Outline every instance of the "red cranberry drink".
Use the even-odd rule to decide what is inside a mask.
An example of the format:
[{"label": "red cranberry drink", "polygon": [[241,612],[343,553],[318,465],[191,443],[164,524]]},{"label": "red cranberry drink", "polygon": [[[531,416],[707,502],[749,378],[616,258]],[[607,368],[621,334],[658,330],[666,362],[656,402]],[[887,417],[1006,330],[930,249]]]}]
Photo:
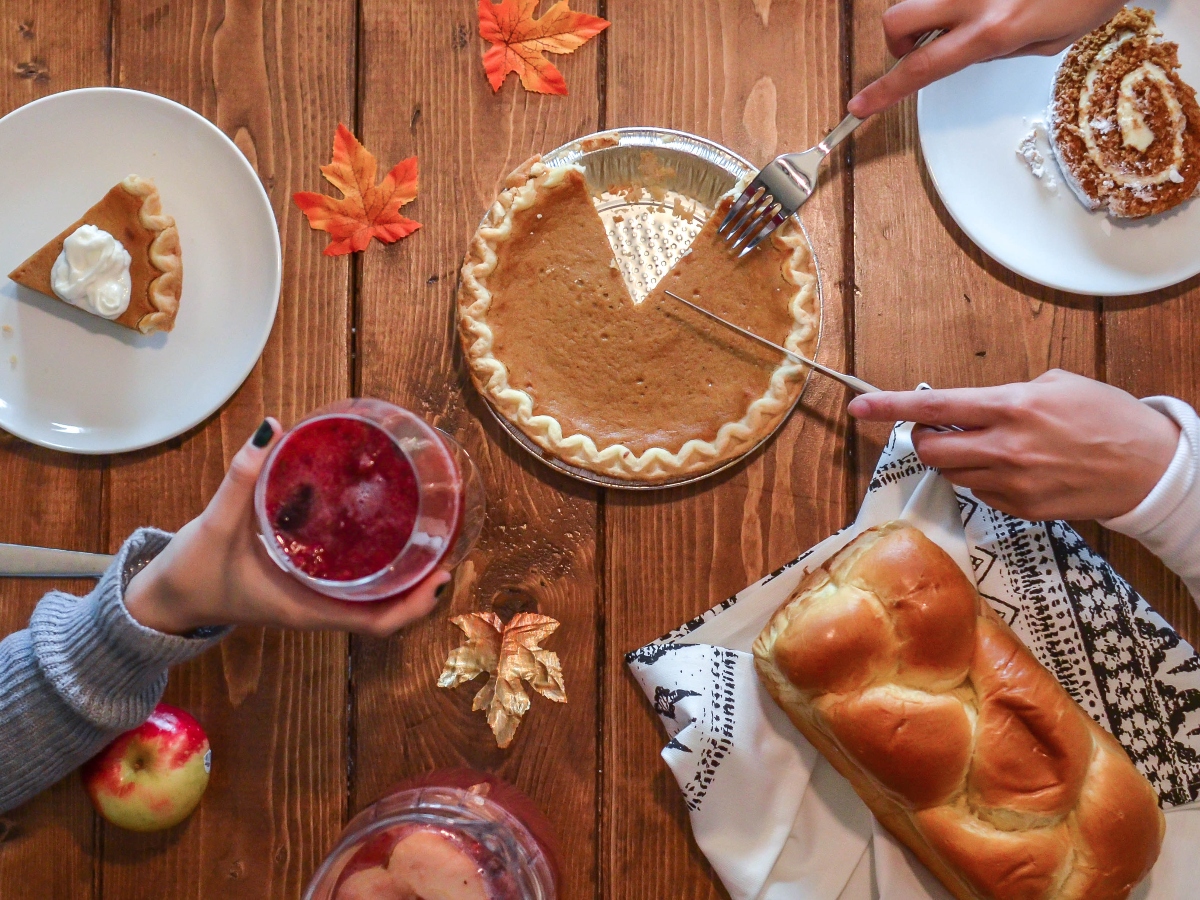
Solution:
[{"label": "red cranberry drink", "polygon": [[280,439],[263,469],[256,493],[256,507],[264,540],[272,556],[286,570],[319,591],[341,599],[372,600],[404,593],[440,565],[451,566],[465,555],[462,537],[472,543],[482,523],[481,498],[470,496],[462,468],[471,463],[459,446],[406,410],[375,400],[352,400],[326,407],[295,426]]},{"label": "red cranberry drink", "polygon": [[555,900],[557,879],[556,854],[548,823],[527,797],[491,775],[465,770],[434,771],[420,780],[403,784],[354,818],[347,827],[338,846],[321,867],[305,895],[305,900],[506,900]]},{"label": "red cranberry drink", "polygon": [[266,492],[266,511],[274,529],[275,539],[291,562],[313,578],[334,581],[354,581],[371,575],[390,565],[409,541],[417,517],[419,502],[415,471],[395,441],[378,427],[364,420],[346,416],[326,416],[301,424],[291,434],[276,459]]}]

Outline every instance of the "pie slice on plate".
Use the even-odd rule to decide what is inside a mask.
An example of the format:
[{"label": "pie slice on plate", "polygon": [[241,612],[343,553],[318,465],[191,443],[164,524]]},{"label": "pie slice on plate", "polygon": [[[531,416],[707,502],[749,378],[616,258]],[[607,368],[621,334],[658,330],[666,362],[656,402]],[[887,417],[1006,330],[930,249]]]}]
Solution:
[{"label": "pie slice on plate", "polygon": [[178,232],[173,219],[163,214],[159,194],[153,182],[130,174],[81,217],[16,268],[9,276],[14,282],[144,334],[173,329],[182,289],[182,257]]},{"label": "pie slice on plate", "polygon": [[769,434],[789,412],[803,386],[805,368],[699,314],[663,294],[667,289],[769,340],[809,355],[815,347],[819,321],[817,278],[812,253],[801,229],[791,220],[742,260],[732,256],[715,230],[732,198],[723,199],[679,262],[641,304],[634,302],[619,270],[603,224],[589,194],[583,170],[576,166],[548,167],[535,157],[514,172],[474,237],[463,266],[458,311],[461,338],[475,385],[494,407],[547,452],[571,465],[632,482],[659,482],[707,472],[746,452]]}]

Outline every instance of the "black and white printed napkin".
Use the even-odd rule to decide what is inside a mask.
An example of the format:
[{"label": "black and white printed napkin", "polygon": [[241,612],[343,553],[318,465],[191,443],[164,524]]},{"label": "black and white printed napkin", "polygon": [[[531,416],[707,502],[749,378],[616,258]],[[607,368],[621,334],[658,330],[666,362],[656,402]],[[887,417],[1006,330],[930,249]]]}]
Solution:
[{"label": "black and white printed napkin", "polygon": [[1200,841],[1200,656],[1065,522],[1027,523],[991,509],[922,465],[912,448],[910,423],[896,426],[880,459],[856,521],[775,572],[668,635],[627,655],[627,663],[663,722],[669,740],[662,753],[685,795],[695,838],[734,900],[944,900],[949,896],[909,852],[879,827],[849,786],[800,735],[758,682],[749,650],[755,637],[808,571],[822,564],[863,530],[896,518],[911,522],[944,548],[975,581],[981,593],[1088,713],[1115,736],[1158,791],[1167,812],[1168,830],[1159,864],[1135,895],[1142,900],[1173,900],[1196,896],[1191,863]]}]

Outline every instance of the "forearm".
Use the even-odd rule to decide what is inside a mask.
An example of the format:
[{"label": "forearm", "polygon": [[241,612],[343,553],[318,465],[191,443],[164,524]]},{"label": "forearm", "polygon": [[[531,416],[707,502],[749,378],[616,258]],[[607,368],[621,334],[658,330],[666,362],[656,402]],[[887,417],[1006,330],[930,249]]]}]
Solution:
[{"label": "forearm", "polygon": [[18,805],[74,770],[120,733],[135,727],[148,717],[166,687],[168,667],[189,660],[223,637],[224,631],[207,638],[181,638],[158,633],[137,623],[124,608],[123,593],[130,577],[165,546],[171,535],[142,529],[127,541],[115,562],[90,594],[82,599],[56,591],[45,596],[34,609],[29,628],[0,640],[0,812]]},{"label": "forearm", "polygon": [[1147,497],[1131,511],[1114,519],[1102,520],[1104,526],[1137,539],[1182,578],[1193,598],[1200,602],[1200,418],[1190,406],[1176,398],[1154,397],[1143,402],[1170,417],[1180,428],[1179,442],[1168,469]]}]

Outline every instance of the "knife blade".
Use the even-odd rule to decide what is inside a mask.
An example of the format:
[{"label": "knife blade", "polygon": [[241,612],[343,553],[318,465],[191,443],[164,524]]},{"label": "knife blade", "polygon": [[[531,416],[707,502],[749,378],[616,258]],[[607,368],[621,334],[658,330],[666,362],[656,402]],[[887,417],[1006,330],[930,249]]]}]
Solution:
[{"label": "knife blade", "polygon": [[880,392],[880,389],[854,376],[846,374],[826,366],[777,344],[735,324],[712,312],[668,290],[665,294],[713,320],[737,332],[838,381],[858,394]]},{"label": "knife blade", "polygon": [[109,555],[32,546],[0,543],[0,577],[25,577],[34,578],[79,577],[100,578],[115,558]]}]

